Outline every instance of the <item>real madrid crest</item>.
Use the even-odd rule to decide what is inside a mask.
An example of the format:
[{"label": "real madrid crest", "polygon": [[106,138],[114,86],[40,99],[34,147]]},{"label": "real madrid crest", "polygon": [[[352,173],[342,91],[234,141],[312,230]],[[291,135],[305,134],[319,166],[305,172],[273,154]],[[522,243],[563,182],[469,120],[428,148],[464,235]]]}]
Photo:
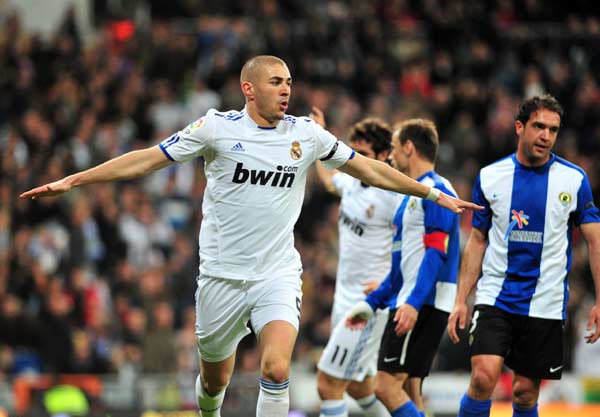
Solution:
[{"label": "real madrid crest", "polygon": [[366,211],[366,215],[369,219],[373,217],[375,209],[375,207],[372,203],[367,209]]},{"label": "real madrid crest", "polygon": [[291,146],[290,153],[291,158],[295,160],[299,160],[302,156],[302,150],[298,141],[293,141]]},{"label": "real madrid crest", "polygon": [[572,196],[567,192],[561,192],[559,195],[559,199],[562,205],[566,206],[570,204],[572,200]]}]

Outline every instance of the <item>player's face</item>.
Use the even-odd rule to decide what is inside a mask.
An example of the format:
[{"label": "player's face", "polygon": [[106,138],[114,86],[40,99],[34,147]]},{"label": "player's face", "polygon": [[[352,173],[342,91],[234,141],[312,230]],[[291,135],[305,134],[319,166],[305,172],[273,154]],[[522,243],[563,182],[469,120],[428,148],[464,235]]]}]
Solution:
[{"label": "player's face", "polygon": [[542,165],[548,161],[550,157],[550,152],[556,141],[561,122],[559,114],[553,111],[546,109],[540,109],[531,114],[529,119],[524,126],[520,121],[515,121],[515,127],[519,140],[517,150],[517,156],[520,162],[530,166],[538,166]]},{"label": "player's face", "polygon": [[266,65],[255,83],[253,83],[254,105],[259,116],[268,124],[274,126],[280,120],[282,120],[288,107],[291,91],[291,86],[292,80],[287,66],[279,64]]},{"label": "player's face", "polygon": [[350,145],[355,152],[372,159],[374,159],[382,161],[386,161],[388,158],[388,152],[382,152],[378,154],[373,150],[372,144],[367,142],[363,140],[355,140],[350,143]]},{"label": "player's face", "polygon": [[391,148],[392,148],[390,156],[391,162],[393,167],[402,172],[406,173],[408,169],[408,156],[407,152],[408,140],[404,145],[401,143],[397,134],[393,134],[391,142]]}]

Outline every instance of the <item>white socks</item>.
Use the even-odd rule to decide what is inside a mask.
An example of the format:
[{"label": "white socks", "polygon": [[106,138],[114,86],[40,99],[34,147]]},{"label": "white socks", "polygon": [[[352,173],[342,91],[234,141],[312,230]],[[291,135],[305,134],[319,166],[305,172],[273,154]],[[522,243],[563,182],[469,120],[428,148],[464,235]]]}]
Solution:
[{"label": "white socks", "polygon": [[321,404],[319,417],[348,417],[348,410],[346,402],[343,400],[323,400]]},{"label": "white socks", "polygon": [[196,380],[196,391],[197,403],[199,407],[200,411],[200,415],[203,417],[221,417],[220,411],[223,401],[225,393],[225,389],[214,396],[210,396],[204,389],[202,383],[201,377],[199,374]]},{"label": "white socks", "polygon": [[271,382],[260,378],[260,389],[257,406],[256,417],[287,417],[289,412],[289,380],[279,383]]},{"label": "white socks", "polygon": [[391,417],[390,413],[384,405],[376,397],[374,393],[368,396],[358,399],[357,402],[362,409],[365,417]]}]

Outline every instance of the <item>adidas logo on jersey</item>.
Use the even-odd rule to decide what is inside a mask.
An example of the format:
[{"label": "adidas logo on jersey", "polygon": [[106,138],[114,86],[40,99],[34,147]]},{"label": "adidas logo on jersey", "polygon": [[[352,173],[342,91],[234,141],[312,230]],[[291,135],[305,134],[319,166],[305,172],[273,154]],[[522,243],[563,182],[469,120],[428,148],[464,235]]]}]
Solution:
[{"label": "adidas logo on jersey", "polygon": [[251,184],[265,185],[269,185],[273,187],[285,187],[290,188],[293,184],[298,167],[290,166],[284,166],[278,165],[275,171],[254,170],[244,168],[243,163],[238,162],[233,175],[232,182],[240,184],[245,183],[249,180]]},{"label": "adidas logo on jersey", "polygon": [[245,150],[241,143],[239,142],[231,148],[231,151],[244,152],[245,152]]}]

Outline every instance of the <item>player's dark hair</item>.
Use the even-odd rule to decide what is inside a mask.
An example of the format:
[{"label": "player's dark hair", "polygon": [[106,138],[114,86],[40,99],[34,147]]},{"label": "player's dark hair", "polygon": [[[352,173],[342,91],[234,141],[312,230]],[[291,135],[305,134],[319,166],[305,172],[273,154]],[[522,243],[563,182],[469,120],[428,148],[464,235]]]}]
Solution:
[{"label": "player's dark hair", "polygon": [[426,119],[415,119],[410,119],[400,123],[395,133],[402,144],[411,139],[419,155],[425,158],[429,161],[435,163],[439,146],[439,142],[437,129],[433,121]]},{"label": "player's dark hair", "polygon": [[381,119],[373,117],[369,117],[362,120],[353,125],[350,130],[348,136],[348,142],[363,141],[370,144],[376,155],[377,155],[385,151],[390,151],[391,147],[391,141],[392,129],[386,122]]},{"label": "player's dark hair", "polygon": [[522,102],[518,111],[515,117],[515,121],[520,121],[524,126],[530,118],[531,114],[540,109],[545,109],[557,113],[560,117],[562,122],[563,112],[563,108],[555,97],[549,94],[541,96],[535,96],[527,99]]}]

